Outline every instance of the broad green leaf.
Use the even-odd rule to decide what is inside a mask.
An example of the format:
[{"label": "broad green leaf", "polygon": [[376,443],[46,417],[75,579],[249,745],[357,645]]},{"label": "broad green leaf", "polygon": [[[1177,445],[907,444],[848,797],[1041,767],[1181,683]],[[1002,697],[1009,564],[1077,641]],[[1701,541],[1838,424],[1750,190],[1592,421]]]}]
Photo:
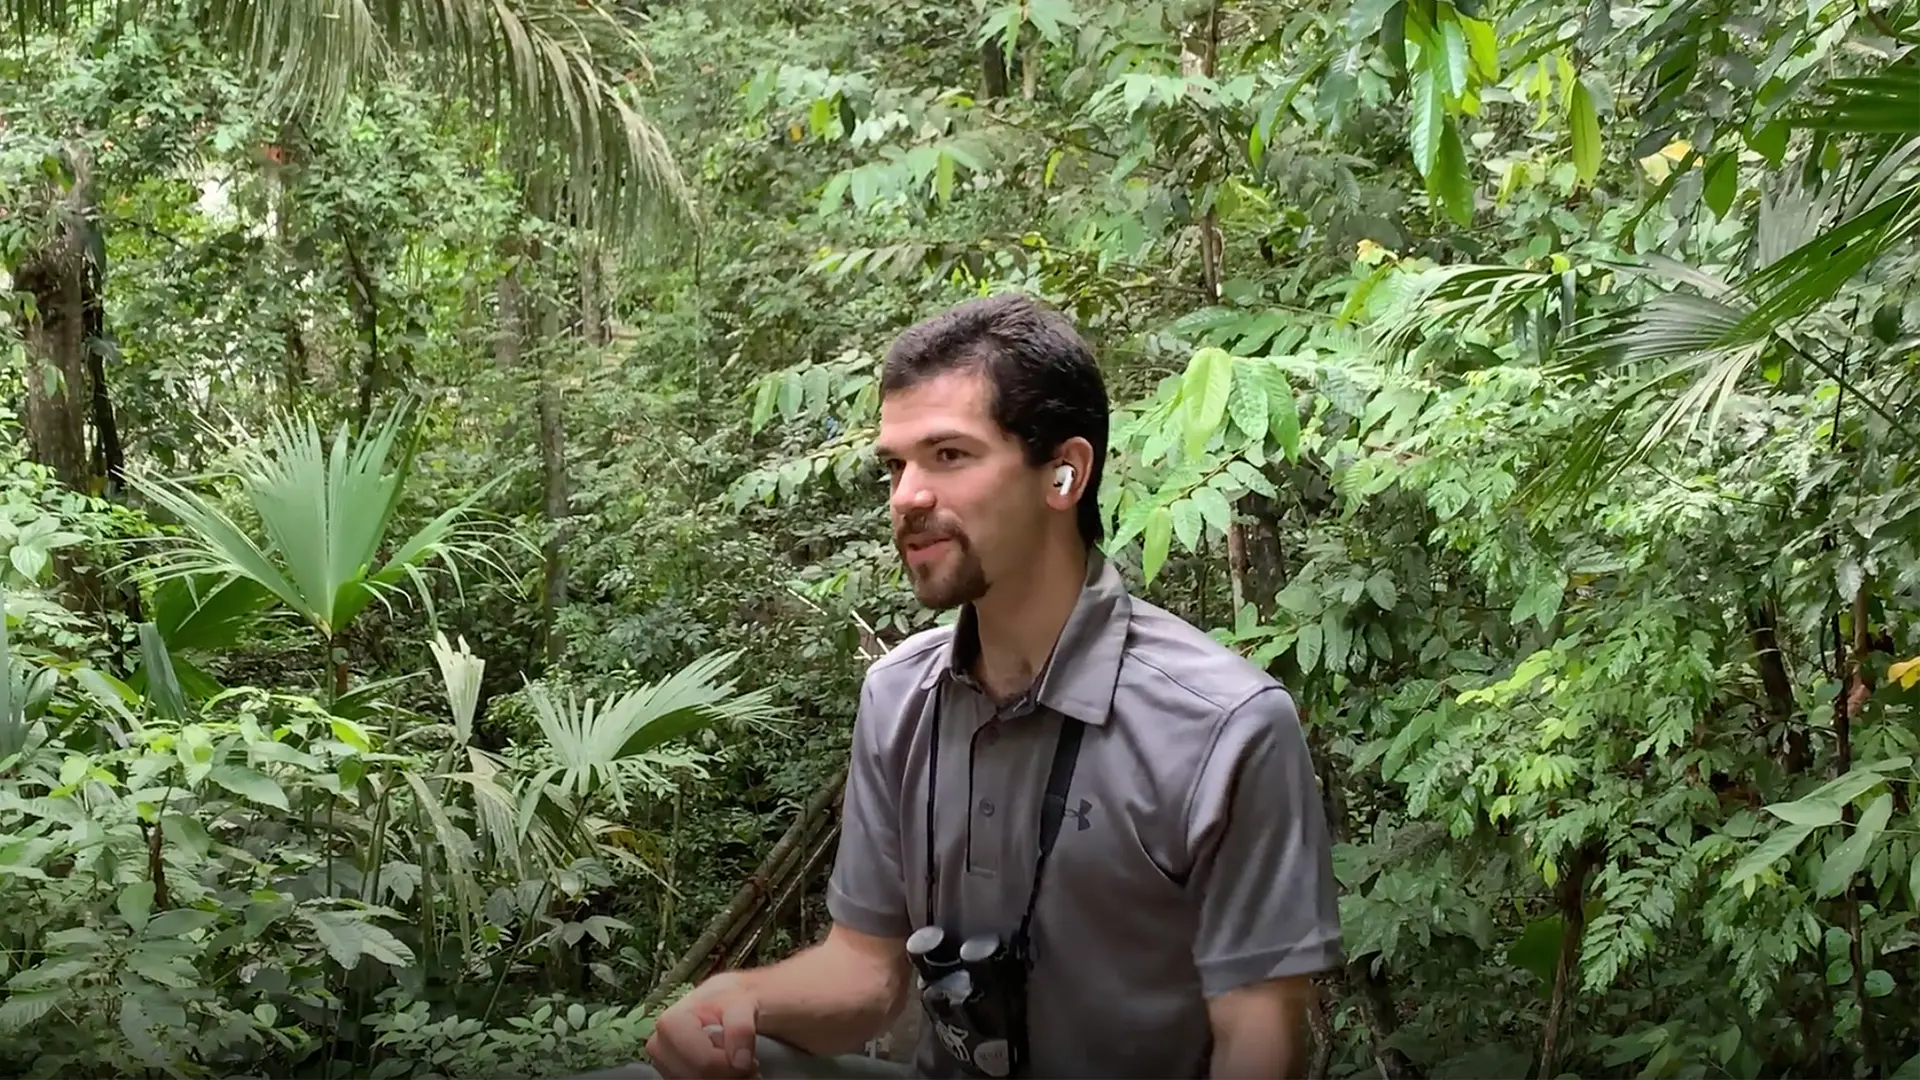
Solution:
[{"label": "broad green leaf", "polygon": [[1236,458],[1227,464],[1227,474],[1235,481],[1248,490],[1269,498],[1277,497],[1279,491],[1258,469],[1246,461]]},{"label": "broad green leaf", "polygon": [[1173,503],[1171,509],[1175,534],[1184,549],[1192,553],[1198,553],[1202,526],[1201,511],[1192,498],[1182,498]]},{"label": "broad green leaf", "polygon": [[1409,114],[1409,143],[1415,166],[1423,177],[1431,177],[1440,154],[1440,146],[1445,114],[1440,88],[1430,69],[1422,69],[1413,75],[1413,90]]},{"label": "broad green leaf", "polygon": [[1874,844],[1883,832],[1890,818],[1893,801],[1891,793],[1883,793],[1870,804],[1852,833],[1826,857],[1822,865],[1816,884],[1816,895],[1830,897],[1841,893],[1865,864]]},{"label": "broad green leaf", "polygon": [[1738,167],[1736,155],[1731,151],[1722,151],[1709,159],[1705,167],[1703,179],[1703,200],[1714,213],[1716,217],[1725,218],[1737,194],[1738,186]]},{"label": "broad green leaf", "polygon": [[338,911],[308,909],[299,911],[300,918],[313,928],[316,936],[331,957],[344,968],[352,970],[363,955],[395,967],[409,967],[414,959],[411,950],[386,930],[357,915]]},{"label": "broad green leaf", "polygon": [[1843,817],[1841,804],[1829,799],[1816,799],[1810,797],[1793,802],[1769,805],[1764,808],[1770,813],[1791,824],[1815,827],[1825,827],[1839,823]]},{"label": "broad green leaf", "polygon": [[1460,22],[1449,14],[1440,20],[1441,42],[1444,55],[1442,70],[1446,77],[1448,94],[1456,100],[1462,97],[1468,92],[1469,66],[1468,44]]},{"label": "broad green leaf", "polygon": [[1323,642],[1321,624],[1315,622],[1302,627],[1295,642],[1296,658],[1303,676],[1311,674],[1319,664]]},{"label": "broad green leaf", "polygon": [[1452,219],[1463,228],[1471,225],[1473,219],[1475,187],[1461,141],[1457,124],[1453,117],[1448,116],[1443,121],[1439,153],[1429,180],[1432,187],[1441,197],[1444,205]]},{"label": "broad green leaf", "polygon": [[1366,580],[1365,590],[1369,598],[1383,611],[1391,611],[1397,603],[1397,591],[1391,576],[1384,570],[1379,570]]},{"label": "broad green leaf", "polygon": [[1916,858],[1911,861],[1909,880],[1910,897],[1916,905],[1920,905],[1920,858]]},{"label": "broad green leaf", "polygon": [[1155,506],[1149,515],[1143,536],[1143,574],[1146,582],[1151,583],[1155,578],[1168,557],[1173,531],[1173,515],[1166,506]]},{"label": "broad green leaf", "polygon": [[1770,836],[1734,868],[1726,882],[1728,887],[1738,886],[1770,867],[1777,860],[1793,852],[1814,830],[1814,826],[1802,825],[1792,825],[1777,831]]},{"label": "broad green leaf", "polygon": [[157,891],[152,880],[142,880],[128,885],[121,890],[115,903],[120,915],[137,931],[146,926]]},{"label": "broad green leaf", "polygon": [[145,932],[148,937],[160,939],[183,938],[194,932],[214,925],[222,919],[218,913],[194,908],[177,908],[160,913],[147,924]]},{"label": "broad green leaf", "polygon": [[1476,18],[1460,15],[1458,21],[1464,31],[1473,65],[1483,83],[1491,84],[1499,81],[1498,47],[1492,23]]},{"label": "broad green leaf", "polygon": [[1189,457],[1198,456],[1208,442],[1219,430],[1224,419],[1232,385],[1234,364],[1232,356],[1218,347],[1207,347],[1197,351],[1191,359],[1182,379],[1181,393],[1183,402],[1182,423],[1184,450]]},{"label": "broad green leaf", "polygon": [[1584,81],[1576,79],[1573,83],[1568,105],[1568,121],[1571,134],[1572,156],[1577,175],[1583,184],[1590,184],[1597,175],[1601,159],[1601,135],[1596,109]]},{"label": "broad green leaf", "polygon": [[1322,644],[1322,666],[1330,672],[1346,671],[1349,667],[1352,640],[1351,629],[1345,621],[1343,610],[1336,608],[1327,612],[1320,621]]},{"label": "broad green leaf", "polygon": [[230,791],[251,801],[271,806],[284,811],[289,810],[289,804],[281,787],[269,777],[248,767],[232,765],[220,765],[213,768],[208,775],[211,780]]},{"label": "broad green leaf", "polygon": [[1227,411],[1235,427],[1254,442],[1264,442],[1269,431],[1268,408],[1268,392],[1252,372],[1248,361],[1236,357],[1227,404]]},{"label": "broad green leaf", "polygon": [[1191,500],[1208,526],[1219,533],[1224,534],[1230,531],[1232,524],[1232,510],[1226,498],[1218,489],[1211,487],[1205,487],[1194,490]]}]

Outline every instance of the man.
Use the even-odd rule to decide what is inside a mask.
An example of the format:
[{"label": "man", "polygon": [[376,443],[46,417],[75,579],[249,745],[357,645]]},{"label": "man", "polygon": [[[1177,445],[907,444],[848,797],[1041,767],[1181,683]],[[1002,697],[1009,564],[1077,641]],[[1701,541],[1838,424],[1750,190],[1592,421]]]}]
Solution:
[{"label": "man", "polygon": [[[991,933],[1015,942],[1030,910],[1025,995],[1025,1040],[934,1012],[917,1049],[918,1076],[1002,1075],[1011,1057],[1029,1077],[1303,1077],[1312,974],[1338,966],[1341,950],[1330,846],[1311,763],[1290,694],[1263,672],[1168,612],[1131,596],[1102,553],[1098,489],[1107,452],[1108,400],[1092,352],[1063,316],[1019,295],[966,302],[901,334],[884,361],[876,453],[889,471],[894,538],[918,600],[933,609],[960,609],[953,625],[917,633],[868,670],[855,722],[842,837],[827,899],[834,925],[823,942],[780,963],[710,979],[661,1016],[647,1049],[664,1077],[753,1076],[756,1033],[819,1055],[852,1053],[906,1008],[927,1007],[907,951],[910,934],[936,924],[950,941]],[[1035,890],[1043,832],[1053,843]]]}]

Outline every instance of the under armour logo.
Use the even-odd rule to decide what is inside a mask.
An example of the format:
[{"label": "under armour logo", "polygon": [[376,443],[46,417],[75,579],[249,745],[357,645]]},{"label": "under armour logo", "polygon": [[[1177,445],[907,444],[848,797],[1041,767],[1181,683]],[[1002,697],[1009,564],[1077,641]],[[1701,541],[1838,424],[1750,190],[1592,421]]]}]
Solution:
[{"label": "under armour logo", "polygon": [[1065,810],[1064,815],[1074,818],[1077,823],[1076,831],[1084,831],[1091,827],[1087,816],[1093,805],[1087,799],[1081,799],[1078,808]]}]

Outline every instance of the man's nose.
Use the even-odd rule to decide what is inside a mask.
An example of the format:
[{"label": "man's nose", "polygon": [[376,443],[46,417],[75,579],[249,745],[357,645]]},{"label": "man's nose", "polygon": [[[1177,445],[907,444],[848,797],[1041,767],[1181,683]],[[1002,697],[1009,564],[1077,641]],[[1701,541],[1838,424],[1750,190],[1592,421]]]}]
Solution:
[{"label": "man's nose", "polygon": [[931,508],[935,502],[933,493],[922,481],[917,472],[912,466],[903,467],[894,482],[890,496],[890,506],[895,514],[902,515]]}]

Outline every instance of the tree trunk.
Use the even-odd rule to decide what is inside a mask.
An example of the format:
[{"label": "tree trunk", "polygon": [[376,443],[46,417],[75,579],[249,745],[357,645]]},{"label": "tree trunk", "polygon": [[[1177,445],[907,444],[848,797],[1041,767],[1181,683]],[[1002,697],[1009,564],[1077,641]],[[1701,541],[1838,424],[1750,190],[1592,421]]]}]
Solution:
[{"label": "tree trunk", "polygon": [[1599,864],[1604,853],[1602,844],[1595,839],[1580,848],[1559,881],[1556,890],[1563,930],[1541,1045],[1538,1075],[1542,1080],[1549,1080],[1556,1075],[1560,1045],[1560,1035],[1567,1013],[1571,1011],[1586,920],[1585,905],[1587,879]]},{"label": "tree trunk", "polygon": [[83,151],[73,149],[74,184],[52,209],[59,221],[48,244],[25,259],[14,271],[15,288],[32,296],[34,308],[23,329],[27,374],[23,423],[31,457],[50,468],[60,481],[77,491],[93,494],[94,480],[90,466],[85,425],[94,400],[88,353],[87,324],[92,278],[87,269],[90,201],[89,163]]}]

